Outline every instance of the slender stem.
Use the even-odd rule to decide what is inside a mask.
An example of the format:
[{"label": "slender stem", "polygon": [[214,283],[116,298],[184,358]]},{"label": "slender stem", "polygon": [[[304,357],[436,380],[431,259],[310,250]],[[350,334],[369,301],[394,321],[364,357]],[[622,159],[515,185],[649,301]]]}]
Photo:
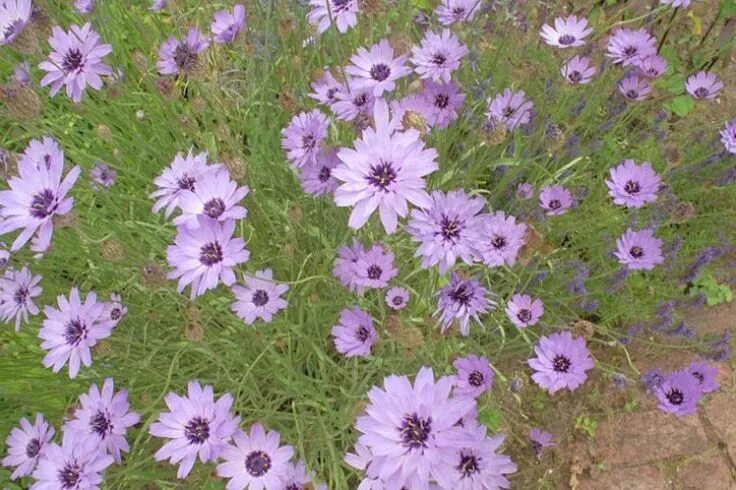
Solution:
[{"label": "slender stem", "polygon": [[666,29],[663,35],[658,47],[657,52],[658,54],[660,52],[666,40],[674,22],[675,18],[680,10],[679,8],[674,8]]}]

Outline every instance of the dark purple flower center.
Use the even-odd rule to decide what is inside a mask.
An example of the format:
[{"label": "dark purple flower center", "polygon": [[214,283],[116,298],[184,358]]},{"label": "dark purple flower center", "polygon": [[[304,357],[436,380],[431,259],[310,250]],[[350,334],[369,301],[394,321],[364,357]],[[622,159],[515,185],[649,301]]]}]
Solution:
[{"label": "dark purple flower center", "polygon": [[104,411],[100,410],[90,419],[90,427],[92,431],[104,439],[112,430],[112,426],[111,421],[108,414]]},{"label": "dark purple flower center", "polygon": [[371,167],[371,171],[367,178],[369,183],[383,191],[386,191],[389,186],[396,180],[397,174],[391,163],[381,162],[379,164]]},{"label": "dark purple flower center", "polygon": [[272,465],[270,456],[263,451],[257,450],[248,454],[245,461],[245,467],[249,474],[255,477],[259,477],[265,475],[271,468]]},{"label": "dark purple flower center", "polygon": [[482,385],[484,381],[484,376],[480,371],[476,370],[473,370],[468,376],[468,382],[471,386],[478,387],[482,386]]},{"label": "dark purple flower center", "polygon": [[532,318],[532,314],[531,310],[527,309],[522,309],[517,313],[517,317],[521,322],[525,323],[529,322]]},{"label": "dark purple flower center", "polygon": [[311,151],[313,150],[315,146],[317,141],[314,135],[310,133],[302,136],[302,140],[301,141],[302,145],[302,149],[306,151]]},{"label": "dark purple flower center", "polygon": [[449,293],[449,297],[455,302],[465,306],[469,303],[473,295],[471,290],[464,284],[462,284]]},{"label": "dark purple flower center", "polygon": [[560,45],[566,46],[571,44],[575,42],[576,38],[576,37],[570,34],[563,34],[563,35],[559,37],[558,42]]},{"label": "dark purple flower center", "polygon": [[217,263],[221,262],[223,259],[223,254],[221,246],[218,242],[210,242],[201,247],[200,251],[200,255],[199,259],[201,263],[207,266],[212,266]]},{"label": "dark purple flower center", "polygon": [[323,183],[327,183],[329,180],[331,176],[331,170],[328,166],[323,166],[320,170],[318,177],[319,181]]},{"label": "dark purple flower center", "polygon": [[480,473],[479,462],[482,459],[472,454],[465,454],[461,452],[460,461],[456,469],[459,471],[463,478],[468,477],[476,473]]},{"label": "dark purple flower center", "polygon": [[187,73],[192,71],[196,66],[198,59],[198,54],[186,43],[180,43],[175,49],[173,55],[174,62],[179,70]]},{"label": "dark purple flower center", "polygon": [[580,71],[574,70],[568,74],[568,78],[571,82],[575,83],[579,83],[583,78],[583,77]]},{"label": "dark purple flower center", "polygon": [[435,96],[434,103],[435,106],[441,109],[445,109],[448,106],[449,102],[449,97],[445,94],[439,94]]},{"label": "dark purple flower center", "polygon": [[495,235],[491,241],[491,245],[494,249],[499,250],[500,250],[506,247],[507,243],[506,237],[505,237],[501,235]]},{"label": "dark purple flower center", "polygon": [[709,91],[707,88],[703,87],[698,87],[694,92],[695,96],[698,98],[703,98],[709,95]]},{"label": "dark purple flower center", "polygon": [[558,199],[553,199],[549,201],[548,206],[550,209],[555,210],[559,209],[562,205],[560,200]]},{"label": "dark purple flower center", "polygon": [[676,388],[672,388],[667,392],[666,397],[671,404],[676,405],[681,405],[684,401],[684,396],[683,392]]},{"label": "dark purple flower center", "polygon": [[53,191],[49,189],[45,189],[33,196],[30,208],[30,215],[38,219],[43,219],[53,214],[57,206],[56,197]]},{"label": "dark purple flower center", "polygon": [[61,65],[65,72],[69,73],[74,72],[80,71],[83,67],[83,63],[84,59],[82,53],[77,49],[69,49],[63,57]]},{"label": "dark purple flower center", "polygon": [[329,101],[330,100],[334,99],[335,96],[339,90],[339,88],[335,87],[331,87],[333,88],[329,88],[326,93],[326,97]]},{"label": "dark purple flower center", "polygon": [[701,373],[696,371],[692,371],[691,374],[701,383],[703,383],[704,379],[704,375]]},{"label": "dark purple flower center", "polygon": [[531,444],[536,456],[539,458],[544,448],[542,444],[538,441],[532,439]]},{"label": "dark purple flower center", "polygon": [[630,255],[635,258],[640,258],[644,255],[643,248],[639,246],[633,246],[630,250]]},{"label": "dark purple flower center", "polygon": [[553,360],[552,365],[554,371],[562,373],[567,373],[571,365],[571,361],[566,357],[562,355],[556,355]]},{"label": "dark purple flower center", "polygon": [[41,448],[41,442],[36,438],[32,438],[26,446],[25,453],[28,458],[32,458],[36,457],[39,453]]},{"label": "dark purple flower center", "polygon": [[515,114],[513,113],[517,110],[510,106],[507,106],[503,108],[502,113],[503,117],[508,118],[509,118]]},{"label": "dark purple flower center", "polygon": [[446,56],[442,53],[440,52],[436,52],[438,53],[433,54],[431,58],[431,62],[436,65],[440,66],[444,64],[447,60]]},{"label": "dark purple flower center", "polygon": [[17,305],[21,305],[25,304],[28,297],[29,296],[29,292],[28,288],[21,286],[15,291],[14,296],[14,300]]},{"label": "dark purple flower center", "polygon": [[460,234],[461,228],[461,223],[456,219],[451,219],[447,216],[443,216],[441,222],[441,235],[447,240],[454,240],[458,238]]},{"label": "dark purple flower center", "polygon": [[202,444],[209,438],[210,430],[209,421],[205,418],[197,416],[189,421],[185,427],[184,432],[185,436],[190,444]]},{"label": "dark purple flower center", "polygon": [[371,265],[367,268],[367,274],[368,278],[372,280],[376,280],[380,278],[382,274],[382,268],[379,266],[375,264]]},{"label": "dark purple flower center", "polygon": [[217,219],[224,213],[226,206],[222,199],[218,198],[214,198],[204,204],[203,209],[204,214],[213,219]]},{"label": "dark purple flower center", "polygon": [[630,99],[635,99],[639,97],[639,91],[636,89],[630,89],[626,91],[625,96]]},{"label": "dark purple flower center", "polygon": [[383,63],[379,63],[372,66],[370,70],[370,77],[377,81],[381,82],[387,79],[390,75],[391,71],[389,66]]},{"label": "dark purple flower center", "polygon": [[184,190],[188,190],[193,192],[195,189],[196,178],[192,177],[185,173],[181,178],[177,179],[177,184],[179,189]]},{"label": "dark purple flower center", "polygon": [[636,46],[631,45],[627,47],[623,50],[623,54],[627,57],[631,57],[635,56],[638,52],[638,48]]},{"label": "dark purple flower center", "polygon": [[269,299],[268,293],[262,289],[258,289],[253,293],[252,297],[252,301],[255,306],[260,307],[264,306],[268,303]]},{"label": "dark purple flower center", "polygon": [[459,19],[459,18],[463,17],[466,11],[464,7],[455,7],[452,11],[455,17]]},{"label": "dark purple flower center", "polygon": [[362,343],[363,343],[367,340],[369,336],[369,332],[367,328],[363,326],[360,326],[356,332],[356,338]]},{"label": "dark purple flower center", "polygon": [[63,335],[67,343],[72,346],[76,346],[83,340],[87,337],[88,332],[87,327],[81,320],[77,318],[68,322],[65,326],[65,330]]},{"label": "dark purple flower center", "polygon": [[349,0],[332,0],[332,3],[333,11],[337,13],[342,12],[347,10],[349,6]]},{"label": "dark purple flower center", "polygon": [[63,490],[76,488],[81,478],[81,468],[79,464],[75,462],[67,462],[63,468],[59,470],[57,476]]},{"label": "dark purple flower center", "polygon": [[365,92],[360,94],[359,94],[353,98],[353,103],[356,107],[361,108],[366,104],[367,100],[367,96]]},{"label": "dark purple flower center", "polygon": [[397,295],[392,298],[392,303],[394,306],[398,306],[404,303],[404,299],[402,296],[398,295]]},{"label": "dark purple flower center", "polygon": [[425,419],[419,417],[416,413],[404,415],[402,424],[399,428],[403,444],[411,449],[415,449],[427,446],[426,442],[429,437],[431,430],[431,416]]},{"label": "dark purple flower center", "polygon": [[641,188],[639,182],[631,180],[627,181],[624,187],[625,192],[629,194],[636,194],[640,192]]},{"label": "dark purple flower center", "polygon": [[111,311],[110,316],[111,320],[115,321],[119,320],[122,316],[122,310],[120,307],[116,306]]}]

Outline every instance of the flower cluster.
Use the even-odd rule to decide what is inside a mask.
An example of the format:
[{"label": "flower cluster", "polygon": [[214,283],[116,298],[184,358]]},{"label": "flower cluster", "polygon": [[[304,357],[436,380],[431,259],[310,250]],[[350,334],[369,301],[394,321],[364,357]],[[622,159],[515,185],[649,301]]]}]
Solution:
[{"label": "flower cluster", "polygon": [[715,392],[720,387],[716,379],[718,372],[716,367],[708,363],[700,361],[694,361],[684,369],[675,371],[664,375],[657,371],[655,377],[654,373],[649,373],[646,380],[642,376],[642,382],[649,391],[654,394],[658,401],[659,410],[679,416],[691,415],[697,411],[697,404],[704,394]]}]

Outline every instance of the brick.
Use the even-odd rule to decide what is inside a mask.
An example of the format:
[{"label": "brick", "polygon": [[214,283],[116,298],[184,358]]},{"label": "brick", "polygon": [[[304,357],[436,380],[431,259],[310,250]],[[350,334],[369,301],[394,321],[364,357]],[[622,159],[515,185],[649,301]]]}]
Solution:
[{"label": "brick", "polygon": [[729,454],[732,461],[736,462],[736,400],[730,395],[726,393],[719,393],[712,396],[705,405],[704,412],[707,420],[712,424],[716,436],[721,441],[727,445]]},{"label": "brick", "polygon": [[693,461],[689,461],[687,465],[678,469],[678,478],[680,482],[682,490],[695,490],[710,489],[717,490],[736,490],[736,484],[733,479],[728,465],[720,454],[716,453],[706,457],[698,458]]},{"label": "brick", "polygon": [[580,489],[593,490],[670,490],[670,484],[659,469],[655,465],[636,466],[635,467],[614,469],[608,472],[604,472],[594,480],[581,483]]}]

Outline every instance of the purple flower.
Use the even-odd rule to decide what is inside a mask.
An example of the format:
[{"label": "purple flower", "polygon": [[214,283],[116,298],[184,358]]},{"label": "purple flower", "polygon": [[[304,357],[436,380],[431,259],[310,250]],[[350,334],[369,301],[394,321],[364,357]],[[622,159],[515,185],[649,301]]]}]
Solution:
[{"label": "purple flower", "polygon": [[568,330],[541,337],[534,349],[537,357],[529,359],[528,363],[535,371],[532,378],[538,385],[552,394],[564,388],[573,391],[585,382],[587,378],[586,372],[596,366],[591,358],[584,338],[574,338]]},{"label": "purple flower", "polygon": [[434,102],[424,97],[424,93],[409,95],[401,99],[392,101],[390,106],[393,119],[396,123],[396,129],[400,131],[411,129],[415,129],[421,132],[426,131],[429,124],[429,120],[435,117],[435,109]]},{"label": "purple flower", "polygon": [[180,40],[172,36],[167,39],[159,50],[156,67],[159,73],[163,75],[172,75],[176,74],[184,76],[191,75],[198,67],[200,61],[199,56],[210,45],[203,34],[196,26],[192,26],[189,30],[185,39]]},{"label": "purple flower", "polygon": [[591,63],[589,58],[576,55],[561,68],[561,74],[570,84],[585,84],[589,83],[594,75],[596,74],[597,70]]},{"label": "purple flower", "polygon": [[481,227],[485,224],[480,214],[486,203],[482,197],[470,197],[461,190],[455,190],[445,194],[439,191],[432,192],[432,206],[424,210],[413,210],[406,228],[415,242],[420,244],[414,256],[422,257],[422,267],[427,268],[439,264],[440,273],[444,274],[449,268],[453,266],[458,258],[471,265],[478,253]]},{"label": "purple flower", "polygon": [[310,112],[303,112],[293,117],[290,123],[286,128],[282,130],[282,148],[286,151],[288,159],[294,167],[300,168],[307,164],[315,163],[317,154],[320,152],[322,141],[327,137],[327,130],[330,123],[328,117],[318,109],[315,109]]},{"label": "purple flower", "polygon": [[84,15],[89,14],[93,12],[95,7],[95,0],[75,0],[74,6],[77,13]]},{"label": "purple flower", "polygon": [[153,0],[151,7],[148,9],[154,12],[158,12],[162,10],[166,7],[167,3],[167,0]]},{"label": "purple flower", "polygon": [[519,184],[516,190],[516,194],[517,198],[524,200],[529,199],[534,196],[535,190],[532,184],[525,182]]},{"label": "purple flower", "polygon": [[468,50],[449,29],[445,29],[439,34],[430,31],[426,32],[419,46],[413,47],[411,61],[415,66],[415,72],[423,79],[430,79],[436,82],[450,82],[453,71],[459,68],[462,58],[468,54]]},{"label": "purple flower", "polygon": [[165,207],[165,215],[167,219],[180,203],[181,195],[186,191],[195,191],[197,184],[208,174],[224,168],[221,164],[207,165],[207,153],[203,152],[194,156],[191,149],[185,157],[181,153],[177,153],[171,165],[164,170],[153,182],[159,188],[148,197],[158,199],[151,210],[155,213]]},{"label": "purple flower", "polygon": [[81,407],[75,411],[74,418],[65,424],[63,432],[75,431],[83,438],[90,438],[96,441],[102,454],[108,453],[112,455],[116,463],[120,464],[122,460],[121,452],[129,452],[130,448],[125,436],[128,428],[138,423],[141,416],[135,412],[130,412],[127,397],[127,390],[121,390],[114,394],[114,383],[112,378],[107,378],[104,383],[101,392],[95,384],[90,385],[89,393],[80,395],[79,400]]},{"label": "purple flower", "polygon": [[687,78],[685,88],[689,94],[696,99],[714,99],[717,95],[717,94],[724,86],[723,82],[721,82],[713,72],[701,71]]},{"label": "purple flower", "polygon": [[372,457],[366,469],[367,475],[382,482],[386,488],[397,489],[409,485],[413,487],[428,488],[429,479],[439,480],[449,461],[454,460],[460,442],[467,439],[464,428],[456,424],[475,409],[475,401],[471,398],[453,398],[449,395],[455,381],[450,377],[442,377],[435,381],[432,368],[422,367],[417,375],[413,386],[407,377],[392,375],[385,378],[383,388],[374,386],[368,393],[370,401],[363,416],[358,417],[356,427],[361,434],[357,442],[369,450]]},{"label": "purple flower", "polygon": [[114,461],[113,457],[100,451],[96,440],[82,437],[74,431],[64,433],[61,447],[55,443],[49,443],[41,455],[36,468],[32,475],[36,480],[30,488],[34,490],[59,489],[68,490],[97,490],[103,479],[103,473]]},{"label": "purple flower", "polygon": [[41,294],[42,288],[37,284],[43,279],[41,275],[32,276],[26,265],[19,271],[8,269],[0,280],[0,319],[6,323],[15,318],[15,331],[19,333],[21,322],[28,323],[29,314],[36,316],[40,311],[32,299]]},{"label": "purple flower", "polygon": [[336,168],[340,161],[337,156],[337,149],[328,150],[323,149],[315,156],[315,162],[308,164],[300,169],[300,180],[301,186],[304,192],[314,196],[319,196],[334,193],[338,186],[338,183],[332,174],[333,169]]},{"label": "purple flower", "polygon": [[729,153],[736,154],[736,118],[729,122],[728,122],[720,132],[721,140],[726,149]]},{"label": "purple flower", "polygon": [[51,85],[50,96],[56,95],[62,86],[66,86],[66,95],[76,103],[81,102],[84,91],[87,85],[96,90],[101,90],[103,82],[100,76],[107,76],[113,74],[110,66],[103,62],[103,58],[112,52],[112,47],[108,44],[101,44],[99,36],[96,32],[92,30],[91,24],[87,23],[83,26],[72,25],[67,33],[58,27],[54,27],[49,42],[53,50],[46,61],[40,63],[39,68],[47,73],[41,81],[41,86]]},{"label": "purple flower", "polygon": [[359,10],[358,0],[310,0],[309,2],[312,9],[307,17],[309,23],[317,27],[317,30],[320,34],[324,32],[334,23],[340,33],[345,33],[349,29],[357,25],[357,14]]},{"label": "purple flower", "polygon": [[658,55],[651,55],[644,58],[642,58],[634,62],[634,65],[638,68],[640,73],[645,77],[652,79],[660,76],[666,72],[668,64],[666,59]]},{"label": "purple flower", "polygon": [[347,121],[354,121],[358,120],[360,116],[368,116],[368,114],[372,114],[374,110],[375,100],[371,89],[367,88],[359,89],[354,86],[351,79],[349,89],[341,90],[337,91],[334,96],[335,100],[331,107],[333,110],[337,119]]},{"label": "purple flower", "polygon": [[396,80],[411,74],[411,69],[405,65],[408,55],[400,55],[394,59],[394,52],[388,41],[384,39],[378,43],[371,46],[370,50],[359,48],[357,54],[350,57],[351,64],[345,68],[345,72],[354,77],[350,87],[370,89],[375,97],[379,97],[385,92],[394,90]]},{"label": "purple flower", "polygon": [[277,312],[287,307],[287,301],[280,297],[290,288],[286,285],[273,282],[273,274],[271,269],[256,271],[255,276],[244,276],[245,287],[237,285],[231,287],[236,299],[231,308],[247,325],[251,325],[257,318],[261,318],[265,323],[270,323]]},{"label": "purple flower", "polygon": [[30,86],[31,81],[30,74],[30,66],[29,62],[25,61],[14,66],[13,79],[25,86]]},{"label": "purple flower", "polygon": [[340,314],[339,324],[332,327],[331,333],[336,350],[346,357],[367,357],[370,353],[372,346],[378,341],[378,334],[373,325],[373,319],[368,313],[356,306],[351,309],[343,309]]},{"label": "purple flower", "polygon": [[440,23],[445,26],[453,24],[457,22],[468,22],[472,21],[477,13],[482,2],[478,0],[442,0],[436,10]]},{"label": "purple flower", "polygon": [[634,65],[644,58],[657,54],[656,42],[653,36],[649,32],[644,29],[634,30],[626,28],[617,28],[609,38],[606,56],[612,58],[613,62],[625,66]]},{"label": "purple flower", "polygon": [[492,369],[488,360],[486,357],[479,357],[473,354],[470,354],[465,357],[456,359],[453,363],[453,365],[457,371],[454,382],[453,395],[456,396],[477,398],[487,391],[491,390],[495,374]]},{"label": "purple flower", "polygon": [[634,231],[630,228],[616,241],[617,251],[613,253],[618,259],[621,264],[626,266],[629,270],[651,270],[657,265],[664,262],[664,258],[661,251],[662,241],[654,236],[654,231],[648,228],[638,231]]},{"label": "purple flower", "polygon": [[445,332],[455,320],[459,323],[461,334],[467,336],[469,332],[471,317],[480,323],[479,316],[495,308],[496,304],[487,297],[490,292],[482,286],[480,282],[475,278],[464,280],[454,272],[452,272],[449,284],[436,293],[439,295],[438,308],[433,315],[440,315],[441,331]]},{"label": "purple flower", "polygon": [[394,255],[389,248],[381,244],[374,244],[371,248],[360,253],[354,264],[356,275],[356,281],[359,288],[374,288],[376,289],[386,287],[393,278],[398,274],[398,270],[394,267]]},{"label": "purple flower", "polygon": [[686,368],[686,372],[695,377],[698,382],[701,393],[709,393],[717,391],[720,386],[716,379],[718,374],[718,368],[702,361],[694,361]]},{"label": "purple flower", "polygon": [[314,483],[314,472],[308,472],[303,460],[299,460],[296,464],[288,464],[288,468],[285,473],[285,477],[283,481],[284,490],[327,490],[327,485]]},{"label": "purple flower", "polygon": [[118,294],[112,293],[110,296],[110,302],[104,302],[105,312],[103,313],[103,317],[108,318],[112,322],[112,326],[115,327],[120,323],[128,311],[127,307],[122,302],[122,297]]},{"label": "purple flower", "polygon": [[44,419],[42,414],[38,413],[32,426],[26,418],[20,419],[20,427],[14,427],[10,432],[6,440],[7,456],[2,459],[2,465],[9,468],[14,468],[11,478],[13,480],[30,475],[36,467],[39,458],[46,450],[54,435],[55,431]]},{"label": "purple flower", "polygon": [[610,180],[605,181],[609,190],[609,194],[613,199],[615,204],[622,205],[629,208],[641,208],[647,203],[656,201],[661,180],[649,162],[643,162],[641,166],[629,159],[610,170]]},{"label": "purple flower", "polygon": [[623,78],[620,82],[618,86],[619,91],[626,99],[634,101],[641,101],[646,99],[648,94],[651,92],[651,85],[648,79],[644,78],[640,78],[637,74],[632,72]]},{"label": "purple flower", "polygon": [[217,475],[230,479],[227,485],[228,490],[242,490],[246,488],[250,490],[275,490],[284,489],[285,482],[290,465],[289,461],[294,453],[293,446],[280,446],[280,434],[274,430],[266,432],[261,424],[256,423],[250,426],[250,434],[240,431],[233,435],[233,444],[228,444],[222,452],[222,457],[225,461],[217,466]]},{"label": "purple flower", "polygon": [[660,370],[656,368],[644,372],[641,376],[640,382],[647,392],[654,393],[657,388],[664,382],[664,377]]},{"label": "purple flower", "polygon": [[245,25],[246,21],[246,13],[244,5],[240,4],[234,5],[232,13],[226,10],[219,11],[214,14],[214,19],[211,25],[211,31],[213,35],[215,43],[220,44],[233,43]]},{"label": "purple flower", "polygon": [[177,292],[182,292],[185,287],[191,284],[190,298],[193,299],[208,290],[216,288],[220,280],[230,287],[236,280],[232,267],[245,262],[249,259],[250,254],[245,248],[245,242],[241,237],[234,238],[235,220],[229,220],[222,223],[199,217],[199,226],[195,229],[191,229],[184,226],[178,228],[178,232],[174,243],[167,248],[167,261],[174,270],[167,273],[167,279],[174,279],[179,278]]},{"label": "purple flower", "polygon": [[178,226],[184,225],[190,228],[195,228],[199,225],[199,217],[220,222],[242,219],[247,216],[247,210],[239,204],[249,192],[248,186],[238,187],[236,182],[232,181],[226,169],[220,167],[217,171],[204,173],[192,190],[182,189],[177,200],[183,215],[176,217],[172,222]]},{"label": "purple flower", "polygon": [[691,0],[660,0],[660,4],[668,4],[672,6],[673,8],[677,8],[679,7],[684,9],[688,8],[691,2]]},{"label": "purple flower", "polygon": [[44,307],[45,320],[38,334],[43,341],[41,345],[42,349],[49,351],[43,360],[43,366],[52,368],[53,372],[58,372],[69,361],[69,378],[76,378],[82,363],[88,367],[92,364],[90,348],[97,344],[98,340],[109,337],[112,331],[113,325],[111,321],[104,317],[105,304],[98,302],[95,292],[89,292],[83,303],[80,297],[79,291],[76,287],[71,289],[69,299],[61,295],[57,297],[59,309],[49,306]]},{"label": "purple flower", "polygon": [[204,463],[217,460],[238,428],[240,417],[234,416],[230,411],[233,400],[232,394],[227,393],[215,401],[212,386],[201,387],[197,381],[193,380],[188,382],[188,397],[183,397],[171,392],[165,396],[165,402],[170,411],[160,413],[158,421],[153,423],[148,430],[151,435],[172,440],[162,446],[154,455],[156,461],[169,460],[173,464],[179,463],[177,478],[185,478],[191,470],[197,457]]},{"label": "purple flower", "polygon": [[424,88],[420,96],[424,98],[429,108],[427,118],[427,122],[430,126],[442,129],[446,128],[450,123],[458,118],[457,110],[462,106],[465,100],[465,94],[459,92],[459,87],[455,82],[443,83],[437,83],[427,79],[424,84]]},{"label": "purple flower", "polygon": [[515,294],[507,304],[506,313],[511,322],[518,327],[523,328],[535,325],[544,313],[544,307],[543,302],[539,299],[534,298],[528,295]]},{"label": "purple flower", "polygon": [[556,445],[552,441],[552,434],[535,427],[530,430],[529,434],[529,438],[533,449],[538,460],[540,460],[543,452],[545,448]]},{"label": "purple flower", "polygon": [[98,188],[101,186],[107,188],[111,187],[115,182],[118,173],[104,162],[98,161],[90,171],[89,175],[91,180],[93,181],[93,187]]},{"label": "purple flower", "polygon": [[380,98],[375,105],[375,129],[369,127],[363,131],[362,137],[354,142],[355,149],[341,148],[337,154],[342,163],[334,169],[333,174],[342,183],[335,192],[335,202],[339,207],[354,206],[348,225],[355,230],[361,228],[377,208],[386,233],[395,233],[399,216],[404,217],[408,212],[407,200],[419,208],[428,208],[433,203],[426,191],[424,177],[438,169],[436,149],[425,149],[418,131],[412,129],[399,133],[394,133],[389,117],[388,105]]},{"label": "purple flower", "polygon": [[655,394],[659,402],[658,408],[665,412],[681,416],[693,414],[697,411],[697,403],[701,396],[700,386],[697,378],[691,374],[685,371],[676,371],[666,376],[663,381],[655,390]]},{"label": "purple flower", "polygon": [[540,205],[545,211],[547,215],[561,215],[566,213],[568,209],[572,206],[573,200],[572,196],[568,190],[561,186],[546,186],[541,190],[539,198]]},{"label": "purple flower", "polygon": [[31,18],[32,10],[32,0],[4,0],[0,5],[0,45],[5,45],[13,42],[23,31]]},{"label": "purple flower", "polygon": [[364,246],[354,238],[352,247],[342,246],[338,249],[338,256],[335,261],[333,269],[333,275],[339,279],[344,286],[352,292],[362,293],[363,289],[358,283],[358,275],[356,265],[359,259],[365,252]]},{"label": "purple flower", "polygon": [[391,287],[387,292],[385,296],[385,303],[393,310],[398,311],[404,309],[408,304],[410,297],[409,291],[404,288],[400,287]]},{"label": "purple flower", "polygon": [[487,267],[498,267],[504,264],[511,265],[515,263],[519,251],[524,244],[527,227],[524,223],[516,223],[515,217],[505,215],[504,211],[497,211],[496,213],[484,216],[480,234],[480,241],[478,245],[479,257]]},{"label": "purple flower", "polygon": [[311,84],[311,88],[315,91],[309,94],[310,97],[318,102],[331,107],[336,102],[336,98],[339,92],[344,91],[345,87],[341,83],[336,80],[330,71],[325,70],[322,76],[316,81]]},{"label": "purple flower", "polygon": [[548,45],[559,48],[579,47],[585,44],[584,38],[593,32],[593,29],[589,27],[587,19],[573,15],[566,18],[557,17],[554,22],[555,27],[545,24],[542,28],[540,34],[543,39]]},{"label": "purple flower", "polygon": [[66,196],[82,170],[76,165],[62,181],[62,174],[64,162],[63,152],[59,151],[54,156],[45,161],[46,165],[36,165],[29,154],[34,154],[33,150],[21,159],[18,165],[19,176],[8,179],[9,190],[0,191],[0,216],[5,218],[0,224],[0,235],[19,229],[24,229],[10,247],[12,252],[18,250],[36,233],[31,245],[31,250],[41,252],[47,250],[50,244],[53,232],[53,216],[67,214],[72,208],[73,198]]},{"label": "purple flower", "polygon": [[530,122],[534,106],[533,102],[527,100],[523,91],[512,92],[511,88],[506,88],[503,93],[498,95],[492,99],[488,99],[488,109],[485,116],[504,123],[509,130],[513,130]]}]

